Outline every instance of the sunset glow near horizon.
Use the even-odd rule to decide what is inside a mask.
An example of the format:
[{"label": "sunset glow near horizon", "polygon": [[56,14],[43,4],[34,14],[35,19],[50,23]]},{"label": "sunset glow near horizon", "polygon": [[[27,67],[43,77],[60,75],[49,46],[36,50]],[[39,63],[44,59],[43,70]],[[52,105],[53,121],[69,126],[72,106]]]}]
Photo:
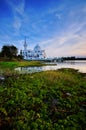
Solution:
[{"label": "sunset glow near horizon", "polygon": [[26,38],[28,46],[28,49],[32,49],[35,45],[39,44],[42,49],[46,51],[47,58],[48,57],[58,57],[67,56],[86,57],[86,0],[0,0],[0,49],[1,49],[3,45],[15,45],[19,50],[23,49],[24,40],[26,36]]}]

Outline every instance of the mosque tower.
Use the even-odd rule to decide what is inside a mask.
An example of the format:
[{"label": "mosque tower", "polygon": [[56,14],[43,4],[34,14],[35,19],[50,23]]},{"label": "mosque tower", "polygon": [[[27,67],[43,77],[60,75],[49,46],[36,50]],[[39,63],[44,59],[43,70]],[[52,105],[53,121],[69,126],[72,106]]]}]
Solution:
[{"label": "mosque tower", "polygon": [[27,47],[26,38],[25,36],[24,47],[24,51],[27,51]]}]

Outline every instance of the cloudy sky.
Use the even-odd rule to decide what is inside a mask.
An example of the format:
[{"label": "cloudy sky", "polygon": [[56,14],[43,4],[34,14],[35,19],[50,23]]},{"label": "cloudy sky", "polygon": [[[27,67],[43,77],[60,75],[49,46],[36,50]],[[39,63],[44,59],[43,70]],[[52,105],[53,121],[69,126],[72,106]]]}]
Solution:
[{"label": "cloudy sky", "polygon": [[42,49],[45,49],[47,57],[51,57],[70,56],[86,56],[86,0],[0,0],[0,49],[1,49],[3,45],[12,44],[16,46],[19,50],[23,49],[23,45],[25,37],[26,36],[28,47],[28,49],[33,49],[33,48],[36,44],[40,45]]}]

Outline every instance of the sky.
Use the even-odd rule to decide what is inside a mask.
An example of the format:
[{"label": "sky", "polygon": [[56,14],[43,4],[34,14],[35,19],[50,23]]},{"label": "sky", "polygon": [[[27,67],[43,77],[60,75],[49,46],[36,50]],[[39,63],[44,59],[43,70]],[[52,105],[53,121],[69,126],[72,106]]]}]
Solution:
[{"label": "sky", "polygon": [[32,49],[38,44],[40,45],[41,49],[45,50],[47,58],[48,57],[59,57],[68,56],[85,57],[86,55],[86,0],[0,0],[0,49],[1,51],[3,45],[13,45],[17,47],[19,51],[24,48],[23,47],[25,36],[28,45],[27,49]]}]

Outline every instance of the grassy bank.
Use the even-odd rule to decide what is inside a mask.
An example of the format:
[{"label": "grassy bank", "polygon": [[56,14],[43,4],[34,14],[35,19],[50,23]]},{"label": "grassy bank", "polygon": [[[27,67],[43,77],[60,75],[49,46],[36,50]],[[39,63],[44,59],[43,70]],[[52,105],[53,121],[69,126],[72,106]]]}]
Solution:
[{"label": "grassy bank", "polygon": [[21,66],[40,66],[45,65],[41,63],[43,62],[37,61],[10,61],[12,62],[9,61],[5,62],[7,61],[3,62],[0,62],[0,67],[3,68],[13,68]]},{"label": "grassy bank", "polygon": [[15,73],[14,68],[20,67],[33,66],[41,66],[46,65],[39,61],[1,61],[0,64],[0,75],[2,75],[4,73],[8,75],[13,75],[11,74]]},{"label": "grassy bank", "polygon": [[60,69],[62,70],[54,71],[49,71],[32,74],[24,74],[18,75],[20,74],[15,74],[11,76],[7,75],[5,75],[5,81],[0,81],[0,129],[3,130],[85,130],[86,126],[86,79],[86,75],[81,74],[76,71],[72,69]]}]

